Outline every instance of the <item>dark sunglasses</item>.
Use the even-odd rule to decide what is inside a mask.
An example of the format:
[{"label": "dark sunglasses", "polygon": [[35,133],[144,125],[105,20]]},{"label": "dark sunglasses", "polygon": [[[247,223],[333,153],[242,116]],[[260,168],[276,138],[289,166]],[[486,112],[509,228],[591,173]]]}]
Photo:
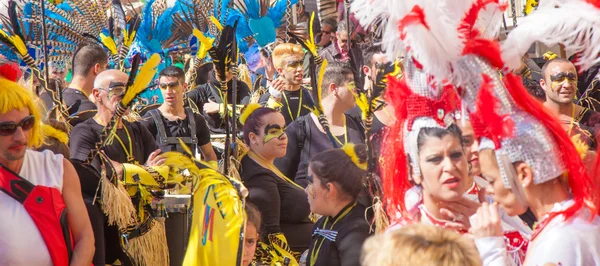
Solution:
[{"label": "dark sunglasses", "polygon": [[0,136],[10,136],[14,134],[20,126],[24,132],[25,131],[32,129],[35,123],[35,118],[32,114],[22,120],[18,123],[12,122],[6,122],[0,123]]}]

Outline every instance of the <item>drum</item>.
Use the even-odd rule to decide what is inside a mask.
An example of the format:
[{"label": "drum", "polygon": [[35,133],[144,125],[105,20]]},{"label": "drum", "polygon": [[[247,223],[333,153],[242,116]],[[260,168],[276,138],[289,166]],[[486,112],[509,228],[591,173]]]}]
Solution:
[{"label": "drum", "polygon": [[166,234],[171,266],[179,266],[183,264],[189,236],[189,227],[191,223],[191,213],[189,209],[191,202],[191,195],[165,195],[159,204],[154,204],[155,211],[161,205],[163,206],[167,216],[165,223]]}]

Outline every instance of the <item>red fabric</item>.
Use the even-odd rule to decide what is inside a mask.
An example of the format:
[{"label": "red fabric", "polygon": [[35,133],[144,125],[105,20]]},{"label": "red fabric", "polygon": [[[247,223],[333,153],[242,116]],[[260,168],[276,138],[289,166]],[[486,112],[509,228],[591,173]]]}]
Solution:
[{"label": "red fabric", "polygon": [[7,63],[5,64],[1,64],[0,67],[0,76],[2,76],[5,78],[14,82],[16,82],[21,78],[22,74],[22,73],[18,65],[14,63]]},{"label": "red fabric", "polygon": [[[55,188],[42,186],[34,186],[23,203],[24,207],[27,211],[38,228],[44,240],[47,247],[54,266],[68,266],[69,262],[68,251],[62,230],[60,218],[62,213],[66,208],[66,206],[59,190]],[[11,171],[3,167],[0,167],[0,188],[10,195],[10,193],[17,194],[27,193],[18,188],[20,191],[13,191],[11,185],[23,179]]]},{"label": "red fabric", "polygon": [[571,217],[580,209],[584,206],[590,208],[592,213],[597,213],[599,204],[597,190],[595,190],[592,180],[585,170],[583,163],[575,147],[567,133],[562,127],[559,121],[551,114],[546,111],[542,104],[531,96],[524,87],[521,78],[510,73],[505,76],[505,85],[518,107],[532,115],[545,126],[555,141],[559,155],[563,162],[566,168],[566,177],[575,204],[567,209],[561,212],[552,213],[547,219],[551,219],[556,216],[561,215],[565,215],[565,221]]}]

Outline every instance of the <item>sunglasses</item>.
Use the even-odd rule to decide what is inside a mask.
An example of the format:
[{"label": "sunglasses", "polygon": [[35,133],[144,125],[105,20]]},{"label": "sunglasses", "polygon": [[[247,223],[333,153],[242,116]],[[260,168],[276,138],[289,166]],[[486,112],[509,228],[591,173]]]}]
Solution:
[{"label": "sunglasses", "polygon": [[32,114],[22,120],[18,123],[12,122],[6,122],[0,123],[0,136],[10,136],[14,134],[20,126],[24,132],[25,131],[32,129],[35,123],[35,118]]},{"label": "sunglasses", "polygon": [[178,89],[180,86],[179,81],[174,81],[176,82],[166,83],[161,83],[159,84],[159,88],[162,90],[167,90],[165,89],[172,88],[174,90]]},{"label": "sunglasses", "polygon": [[116,86],[114,87],[110,87],[107,89],[101,88],[97,88],[108,92],[108,99],[110,99],[113,97],[123,97],[126,91],[126,87],[124,86]]}]

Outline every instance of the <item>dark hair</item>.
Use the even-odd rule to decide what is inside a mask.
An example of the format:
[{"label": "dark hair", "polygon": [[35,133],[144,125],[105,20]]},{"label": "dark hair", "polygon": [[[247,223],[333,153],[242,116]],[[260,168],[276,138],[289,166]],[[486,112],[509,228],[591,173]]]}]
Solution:
[{"label": "dark hair", "polygon": [[278,111],[274,109],[266,107],[260,107],[251,113],[246,120],[243,126],[243,131],[244,141],[249,147],[250,143],[249,134],[252,133],[259,134],[259,130],[263,125],[262,118],[267,115],[273,113],[277,113]]},{"label": "dark hair", "polygon": [[85,45],[81,47],[76,51],[74,55],[72,64],[73,70],[73,75],[78,76],[86,76],[93,67],[97,64],[108,64],[108,55],[104,48],[99,45],[90,43]]},{"label": "dark hair", "polygon": [[462,132],[456,124],[453,124],[446,129],[434,127],[428,127],[422,128],[419,132],[417,139],[417,147],[420,149],[424,143],[426,137],[435,137],[440,139],[448,135],[456,137],[460,142],[461,146],[464,146],[464,142],[462,136]]},{"label": "dark hair", "polygon": [[337,30],[337,26],[338,26],[337,22],[335,18],[327,18],[321,22],[321,27],[322,29],[323,25],[330,25],[332,28],[332,32],[336,32]]},{"label": "dark hair", "polygon": [[353,76],[353,71],[350,65],[346,63],[336,62],[332,62],[328,64],[328,65],[323,76],[322,85],[321,83],[322,89],[322,97],[326,97],[329,93],[328,87],[331,83],[336,84],[336,86],[343,86],[348,80],[346,76],[352,74]]},{"label": "dark hair", "polygon": [[531,79],[524,77],[522,79],[522,83],[529,93],[529,94],[533,96],[538,100],[542,102],[546,101],[546,95],[539,83]]},{"label": "dark hair", "polygon": [[554,63],[571,63],[572,65],[572,62],[566,59],[558,57],[555,58],[550,60],[549,60],[543,65],[541,71],[542,77],[545,81],[546,73],[546,71],[549,66]]},{"label": "dark hair", "polygon": [[[365,170],[360,169],[342,149],[330,149],[316,155],[311,159],[310,164],[313,173],[319,177],[323,186],[327,183],[334,182],[338,184],[345,193],[355,199],[357,198],[363,187],[367,174]],[[367,159],[367,154],[366,145],[362,144],[359,144],[353,147],[360,163],[366,163]]]},{"label": "dark hair", "polygon": [[261,227],[262,217],[260,212],[256,206],[246,201],[245,205],[245,209],[247,216],[247,222],[252,223],[255,227],[258,233],[259,233],[260,227]]},{"label": "dark hair", "polygon": [[174,66],[169,66],[162,70],[158,75],[159,79],[162,77],[169,77],[176,78],[180,80],[185,80],[185,73],[181,68]]},{"label": "dark hair", "polygon": [[[36,149],[38,151],[50,150],[55,154],[61,154],[65,158],[70,158],[70,150],[68,145],[61,142],[57,138],[48,137],[43,145]],[[59,131],[63,132],[68,135],[69,134],[67,125],[65,123],[52,119],[44,123],[48,125]]]},{"label": "dark hair", "polygon": [[382,52],[380,47],[376,45],[375,45],[368,47],[364,52],[363,56],[364,60],[364,64],[370,67],[373,59],[373,56],[378,53],[380,53]]}]

